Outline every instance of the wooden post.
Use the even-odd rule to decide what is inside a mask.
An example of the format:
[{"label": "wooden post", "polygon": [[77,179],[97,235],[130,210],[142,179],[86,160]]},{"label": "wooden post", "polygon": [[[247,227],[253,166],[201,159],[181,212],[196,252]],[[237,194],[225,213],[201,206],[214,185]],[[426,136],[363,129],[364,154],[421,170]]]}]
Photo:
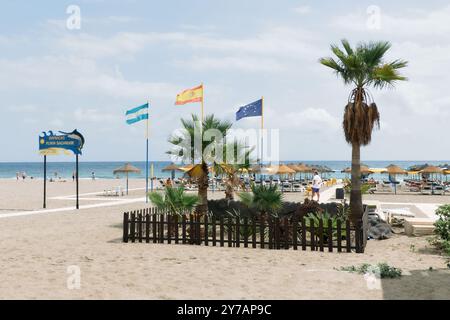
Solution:
[{"label": "wooden post", "polygon": [[141,210],[138,214],[138,238],[140,243],[142,243],[143,240],[142,235],[142,226],[143,222],[142,217],[142,212]]},{"label": "wooden post", "polygon": [[179,222],[178,224],[179,216],[177,215],[173,218],[175,218],[175,244],[179,244]]},{"label": "wooden post", "polygon": [[337,222],[337,250],[338,252],[342,252],[342,224],[341,219],[338,219]]},{"label": "wooden post", "polygon": [[331,252],[333,251],[333,230],[332,219],[328,219],[328,251]]},{"label": "wooden post", "polygon": [[164,212],[163,212],[161,213],[160,214],[160,231],[159,229],[160,233],[159,235],[160,239],[160,243],[164,243],[164,219],[165,221],[164,216]]},{"label": "wooden post", "polygon": [[294,250],[298,250],[297,230],[298,226],[298,216],[294,215],[293,219],[292,220],[292,230],[293,244],[293,248]]},{"label": "wooden post", "polygon": [[123,242],[127,243],[128,241],[129,223],[129,213],[124,213],[123,224]]},{"label": "wooden post", "polygon": [[232,219],[230,216],[228,219],[228,247],[232,247]]},{"label": "wooden post", "polygon": [[216,246],[216,219],[217,218],[213,217],[212,226],[212,243],[213,241],[212,245],[215,246]]},{"label": "wooden post", "polygon": [[182,219],[182,244],[186,244],[186,216],[187,215],[183,214]]},{"label": "wooden post", "polygon": [[145,222],[146,230],[145,228],[146,239],[146,243],[149,243],[150,241],[150,214],[148,212],[148,208],[146,211]]},{"label": "wooden post", "polygon": [[157,220],[156,209],[154,208],[152,208],[152,227],[153,243],[157,243]]},{"label": "wooden post", "polygon": [[254,215],[252,218],[252,248],[256,248],[256,230],[257,232],[256,225],[256,218]]},{"label": "wooden post", "polygon": [[260,220],[259,218],[260,224],[260,246],[263,250],[265,246],[265,223],[263,218],[261,214],[260,215]]},{"label": "wooden post", "polygon": [[310,227],[311,243],[311,251],[315,251],[315,228],[314,219],[312,218],[309,219],[310,223]]},{"label": "wooden post", "polygon": [[224,219],[222,215],[220,218],[220,228],[219,226],[220,232],[220,247],[224,247]]},{"label": "wooden post", "polygon": [[209,246],[208,237],[208,217],[206,213],[204,216],[204,238],[205,246]]},{"label": "wooden post", "polygon": [[169,214],[167,216],[167,229],[168,237],[167,235],[168,240],[168,244],[171,244],[171,240],[172,224],[172,216],[173,215]]},{"label": "wooden post", "polygon": [[289,248],[289,221],[287,217],[284,217],[284,229],[285,235],[284,233],[285,249],[288,250]]},{"label": "wooden post", "polygon": [[346,248],[347,252],[351,252],[351,237],[350,222],[348,219],[346,222]]},{"label": "wooden post", "polygon": [[248,219],[246,216],[244,219],[244,247],[247,248],[248,248]]},{"label": "wooden post", "polygon": [[238,217],[236,217],[236,222],[235,239],[236,247],[240,247],[240,218]]},{"label": "wooden post", "polygon": [[276,248],[277,250],[281,249],[280,232],[280,220],[277,216],[277,218],[275,218],[275,242]]},{"label": "wooden post", "polygon": [[302,250],[305,251],[306,249],[306,220],[304,216],[302,218],[302,238],[301,242],[302,240],[301,246],[302,244]]},{"label": "wooden post", "polygon": [[319,218],[319,247],[321,252],[325,251],[324,250],[324,241],[323,222],[323,218]]},{"label": "wooden post", "polygon": [[130,228],[131,240],[134,244],[135,241],[135,220],[136,216],[134,211],[131,215],[131,226]]},{"label": "wooden post", "polygon": [[268,217],[268,221],[269,235],[269,249],[273,249],[274,248],[273,243],[273,239],[274,229],[273,224],[272,217]]}]

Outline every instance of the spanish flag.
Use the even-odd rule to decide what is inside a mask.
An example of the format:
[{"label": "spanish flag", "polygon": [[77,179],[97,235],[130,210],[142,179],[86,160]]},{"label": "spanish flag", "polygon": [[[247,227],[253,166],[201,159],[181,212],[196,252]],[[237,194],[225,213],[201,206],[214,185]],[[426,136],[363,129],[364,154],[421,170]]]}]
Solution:
[{"label": "spanish flag", "polygon": [[190,89],[188,89],[184,91],[177,95],[176,101],[175,105],[183,105],[189,103],[199,102],[203,102],[203,85]]}]

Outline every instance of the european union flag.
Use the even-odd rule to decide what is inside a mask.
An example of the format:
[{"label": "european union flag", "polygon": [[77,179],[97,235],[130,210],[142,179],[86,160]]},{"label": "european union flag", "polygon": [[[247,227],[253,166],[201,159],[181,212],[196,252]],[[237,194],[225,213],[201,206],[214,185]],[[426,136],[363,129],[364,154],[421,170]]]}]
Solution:
[{"label": "european union flag", "polygon": [[262,116],[262,99],[258,100],[245,106],[240,107],[236,114],[236,121],[237,121],[243,118],[249,117]]}]

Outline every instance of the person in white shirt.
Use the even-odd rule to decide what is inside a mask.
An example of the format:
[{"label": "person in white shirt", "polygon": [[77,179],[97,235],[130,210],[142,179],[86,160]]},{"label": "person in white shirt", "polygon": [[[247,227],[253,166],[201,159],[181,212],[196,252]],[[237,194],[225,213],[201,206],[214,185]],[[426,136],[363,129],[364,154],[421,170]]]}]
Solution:
[{"label": "person in white shirt", "polygon": [[322,180],[317,171],[316,172],[315,170],[314,175],[312,182],[312,196],[311,200],[314,200],[314,197],[317,193],[317,202],[321,201],[320,200],[320,189],[322,185]]}]

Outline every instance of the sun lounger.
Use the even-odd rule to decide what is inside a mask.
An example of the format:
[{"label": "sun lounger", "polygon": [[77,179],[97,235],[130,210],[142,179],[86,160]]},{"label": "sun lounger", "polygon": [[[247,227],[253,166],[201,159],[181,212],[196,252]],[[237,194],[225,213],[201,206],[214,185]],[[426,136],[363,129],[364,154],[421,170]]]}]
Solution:
[{"label": "sun lounger", "polygon": [[432,193],[432,187],[430,186],[426,186],[421,189],[421,194],[426,195],[431,195]]},{"label": "sun lounger", "polygon": [[281,186],[282,186],[282,190],[285,192],[289,192],[292,191],[292,187],[291,183],[287,182],[283,182]]},{"label": "sun lounger", "polygon": [[436,195],[444,195],[445,191],[443,187],[441,186],[435,186],[432,191],[433,194]]}]

